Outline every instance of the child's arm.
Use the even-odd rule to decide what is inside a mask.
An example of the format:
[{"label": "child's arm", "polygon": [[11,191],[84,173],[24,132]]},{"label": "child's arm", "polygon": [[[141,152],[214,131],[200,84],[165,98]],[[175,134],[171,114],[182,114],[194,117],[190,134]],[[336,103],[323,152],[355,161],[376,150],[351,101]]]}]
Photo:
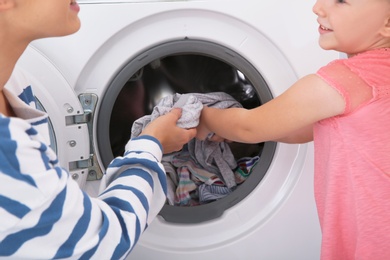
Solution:
[{"label": "child's arm", "polygon": [[292,133],[285,137],[278,139],[272,140],[274,141],[286,143],[296,144],[299,143],[305,143],[309,142],[313,140],[313,124],[302,128]]},{"label": "child's arm", "polygon": [[341,94],[322,80],[321,78],[313,74],[302,78],[281,95],[261,106],[250,110],[238,108],[222,109],[218,109],[205,107],[202,112],[197,137],[203,140],[210,131],[228,140],[246,143],[255,143],[267,141],[279,141],[292,143],[312,141],[312,125],[316,122],[329,117],[335,116],[342,113],[345,108],[345,102]]}]

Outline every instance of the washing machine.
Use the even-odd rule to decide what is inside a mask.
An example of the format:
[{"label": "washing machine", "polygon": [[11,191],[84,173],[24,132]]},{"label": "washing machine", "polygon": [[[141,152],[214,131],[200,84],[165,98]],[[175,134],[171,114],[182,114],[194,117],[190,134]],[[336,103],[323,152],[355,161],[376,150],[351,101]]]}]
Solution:
[{"label": "washing machine", "polygon": [[[261,105],[282,93],[299,78],[315,71],[321,66],[338,57],[338,53],[320,50],[317,43],[318,37],[316,18],[310,9],[315,1],[198,0],[158,1],[154,0],[79,0],[82,25],[78,33],[62,38],[51,38],[35,41],[28,48],[17,64],[17,70],[27,74],[35,93],[39,107],[50,114],[51,143],[60,160],[76,182],[92,196],[96,196],[100,178],[111,159],[123,152],[124,143],[128,140],[132,123],[139,117],[149,114],[162,97],[176,93],[204,93],[222,91],[230,94],[245,107],[250,108]],[[158,216],[148,228],[127,259],[145,260],[183,259],[190,260],[225,259],[310,260],[319,259],[321,235],[313,194],[313,148],[311,143],[299,145],[267,142],[258,144],[231,144],[235,156],[259,156],[259,160],[247,179],[226,197],[208,203],[191,206],[165,205]]]}]

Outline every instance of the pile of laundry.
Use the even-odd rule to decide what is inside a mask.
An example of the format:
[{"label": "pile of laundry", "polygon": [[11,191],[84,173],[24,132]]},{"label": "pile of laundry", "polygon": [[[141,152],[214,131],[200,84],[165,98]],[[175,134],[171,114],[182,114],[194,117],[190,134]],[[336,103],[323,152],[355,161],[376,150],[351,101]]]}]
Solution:
[{"label": "pile of laundry", "polygon": [[[259,156],[251,157],[235,158],[228,143],[224,142],[213,142],[209,140],[199,140],[194,138],[189,143],[185,145],[181,151],[175,153],[164,155],[162,162],[165,168],[167,175],[168,192],[167,201],[168,205],[183,206],[194,206],[212,202],[228,195],[235,190],[237,186],[244,182],[250,174],[253,168],[259,160]],[[199,118],[204,105],[211,107],[219,108],[242,107],[234,98],[223,92],[214,92],[205,94],[196,93],[184,94],[175,94],[164,97],[154,108],[151,114],[140,118],[133,123],[131,134],[131,138],[137,137],[141,133],[143,128],[152,121],[158,117],[167,113],[174,107],[178,107],[182,108],[182,115],[177,124],[183,128],[191,128],[196,127],[199,123]]]}]

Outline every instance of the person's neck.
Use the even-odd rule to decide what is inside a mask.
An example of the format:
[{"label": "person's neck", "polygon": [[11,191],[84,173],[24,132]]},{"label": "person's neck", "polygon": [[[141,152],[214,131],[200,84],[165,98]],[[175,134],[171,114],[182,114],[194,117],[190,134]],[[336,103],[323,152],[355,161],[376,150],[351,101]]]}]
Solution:
[{"label": "person's neck", "polygon": [[14,44],[11,40],[0,37],[0,89],[1,91],[6,83],[7,83],[18,60],[23,53],[26,48],[27,48],[28,44]]},{"label": "person's neck", "polygon": [[1,56],[0,59],[0,113],[1,113],[7,116],[14,116],[14,113],[8,101],[5,96],[4,91],[4,87],[11,75],[16,62],[11,62],[3,61],[3,56]]},{"label": "person's neck", "polygon": [[2,89],[0,92],[0,113],[7,116],[12,117],[16,116],[15,113],[12,108],[10,104],[5,96],[4,92]]},{"label": "person's neck", "polygon": [[0,113],[7,116],[13,116],[15,115],[8,101],[5,96],[4,91],[4,87],[11,75],[16,62],[10,63],[10,65],[6,66],[5,63],[1,62],[2,59],[0,57]]},{"label": "person's neck", "polygon": [[0,36],[0,112],[5,115],[10,116],[14,116],[14,113],[9,103],[4,94],[4,87],[8,81],[17,62],[20,57],[23,53],[27,46],[27,44],[21,44],[17,45],[13,44],[11,40],[8,40]]},{"label": "person's neck", "polygon": [[5,85],[8,81],[11,75],[15,65],[15,63],[13,63],[13,65],[4,66],[0,58],[0,90],[2,90],[3,89]]}]

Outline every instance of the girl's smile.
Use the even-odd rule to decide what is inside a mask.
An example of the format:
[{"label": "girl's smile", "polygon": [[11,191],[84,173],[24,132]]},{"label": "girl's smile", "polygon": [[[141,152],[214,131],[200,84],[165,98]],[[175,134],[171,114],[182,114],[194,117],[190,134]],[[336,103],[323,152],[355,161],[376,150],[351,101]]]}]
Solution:
[{"label": "girl's smile", "polygon": [[319,29],[318,29],[320,34],[322,34],[320,35],[324,34],[334,31],[320,24]]}]

